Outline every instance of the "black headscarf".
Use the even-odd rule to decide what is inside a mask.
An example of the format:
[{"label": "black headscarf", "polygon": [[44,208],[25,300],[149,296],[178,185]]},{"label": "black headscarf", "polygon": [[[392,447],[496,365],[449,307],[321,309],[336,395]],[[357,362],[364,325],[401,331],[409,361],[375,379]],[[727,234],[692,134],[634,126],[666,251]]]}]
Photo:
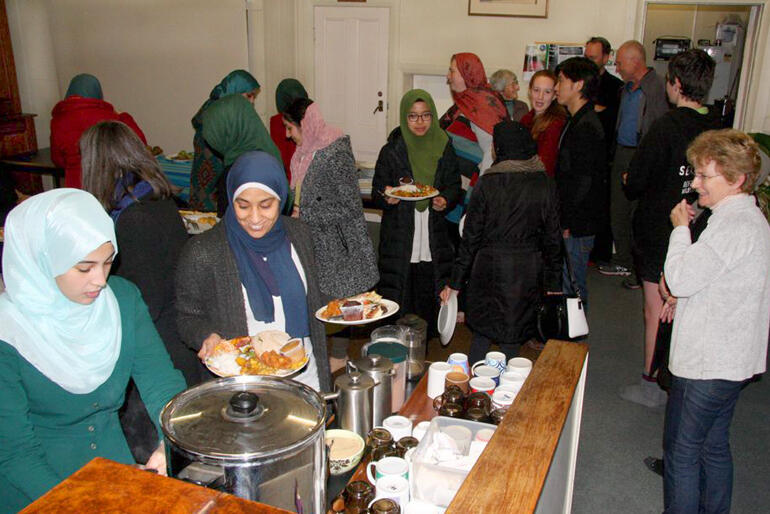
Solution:
[{"label": "black headscarf", "polygon": [[519,123],[511,120],[504,120],[494,126],[493,133],[493,144],[496,158],[495,163],[510,160],[528,160],[537,154],[537,145],[532,138],[528,129]]}]

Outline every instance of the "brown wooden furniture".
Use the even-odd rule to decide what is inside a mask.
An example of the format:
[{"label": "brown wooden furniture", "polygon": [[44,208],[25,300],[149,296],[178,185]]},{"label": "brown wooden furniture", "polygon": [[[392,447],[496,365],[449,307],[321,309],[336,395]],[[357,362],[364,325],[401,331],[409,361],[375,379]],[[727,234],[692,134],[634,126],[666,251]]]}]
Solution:
[{"label": "brown wooden furniture", "polygon": [[[35,114],[22,113],[9,27],[6,13],[5,0],[0,0],[0,157],[37,151],[36,133],[33,119]],[[40,177],[26,174],[17,175],[13,174],[14,187],[27,195],[42,192],[42,183]]]},{"label": "brown wooden furniture", "polygon": [[54,187],[58,188],[61,187],[61,180],[64,175],[64,169],[56,166],[52,161],[50,155],[50,148],[43,148],[33,152],[28,152],[0,158],[0,173],[6,174],[7,173],[17,174],[21,173],[44,174],[48,174],[52,176],[54,181]]},{"label": "brown wooden furniture", "polygon": [[164,477],[126,465],[101,458],[95,458],[86,465],[22,511],[23,514],[44,513],[143,513],[276,514],[285,514],[289,511],[240,498],[179,480]]},{"label": "brown wooden furniture", "polygon": [[[588,352],[588,345],[552,340],[547,345],[537,360],[529,377],[485,450],[471,471],[446,512],[452,514],[513,512],[520,513],[535,512],[547,481],[549,472],[579,384]],[[427,372],[399,413],[408,417],[413,417],[414,423],[431,419],[435,414],[431,400],[427,395]],[[358,467],[350,480],[367,480],[366,474],[367,457]],[[556,477],[568,483],[571,477]]]}]

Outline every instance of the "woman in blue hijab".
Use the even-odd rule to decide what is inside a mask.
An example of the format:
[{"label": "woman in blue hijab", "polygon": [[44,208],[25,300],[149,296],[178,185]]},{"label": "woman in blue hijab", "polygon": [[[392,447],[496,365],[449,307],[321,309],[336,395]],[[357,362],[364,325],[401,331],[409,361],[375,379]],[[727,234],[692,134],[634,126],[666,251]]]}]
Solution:
[{"label": "woman in blue hijab", "polygon": [[[112,221],[95,198],[85,191],[63,188],[33,196],[11,211],[6,219],[3,267],[6,290],[0,297],[0,496],[4,501],[0,510],[18,511],[97,456],[129,464],[134,462],[117,418],[129,379],[134,379],[157,429],[160,409],[186,385],[180,373],[174,370],[137,287],[120,277],[107,277],[118,249]],[[145,465],[165,475],[165,452],[160,444]]]},{"label": "woman in blue hijab", "polygon": [[214,154],[206,143],[202,135],[203,119],[203,112],[214,102],[223,97],[235,94],[241,94],[253,104],[261,85],[247,70],[235,70],[230,73],[216,86],[211,91],[209,97],[199,109],[191,121],[195,133],[193,141],[194,151],[194,158],[191,171],[189,204],[191,208],[204,211],[216,211],[216,185],[225,168],[221,158]]},{"label": "woman in blue hijab", "polygon": [[185,343],[199,350],[200,359],[208,357],[218,342],[240,336],[253,335],[266,330],[278,330],[312,343],[312,354],[306,368],[295,379],[318,390],[329,391],[331,384],[324,326],[313,314],[323,305],[318,287],[312,240],[309,230],[303,222],[280,214],[287,201],[288,186],[281,163],[270,154],[258,150],[243,153],[232,165],[227,178],[228,207],[223,221],[210,230],[190,240],[183,249],[177,272],[177,293],[178,327]]}]

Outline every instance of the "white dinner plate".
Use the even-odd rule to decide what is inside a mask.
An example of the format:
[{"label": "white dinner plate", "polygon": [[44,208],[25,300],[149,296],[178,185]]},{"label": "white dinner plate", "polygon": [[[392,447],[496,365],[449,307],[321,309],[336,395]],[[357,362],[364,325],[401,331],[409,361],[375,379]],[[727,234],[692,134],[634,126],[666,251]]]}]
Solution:
[{"label": "white dinner plate", "polygon": [[319,320],[327,323],[331,323],[343,325],[361,325],[371,323],[388,317],[396,313],[399,309],[398,303],[394,301],[386,299],[381,299],[379,303],[386,308],[386,312],[378,311],[378,315],[372,318],[352,321],[344,321],[341,316],[328,319],[321,315],[325,312],[326,306],[319,308],[315,313],[315,317]]},{"label": "white dinner plate", "polygon": [[407,197],[394,194],[394,192],[397,192],[408,186],[398,186],[384,193],[386,196],[404,201],[419,201],[432,198],[439,195],[439,191],[437,190],[429,194],[424,196],[414,197]]},{"label": "white dinner plate", "polygon": [[[292,376],[297,374],[304,370],[309,361],[309,356],[312,352],[312,344],[306,340],[303,343],[306,355],[303,364],[299,368],[291,370],[277,370],[274,374],[264,375],[265,376],[271,376],[284,378]],[[224,377],[239,376],[237,375],[226,374],[215,367],[209,364],[209,360],[207,358],[204,362],[206,366],[211,372],[220,377]]]},{"label": "white dinner plate", "polygon": [[442,305],[438,315],[437,328],[439,333],[441,344],[445,346],[448,345],[452,338],[455,328],[457,317],[458,302],[457,299],[457,293],[452,292],[447,303]]}]

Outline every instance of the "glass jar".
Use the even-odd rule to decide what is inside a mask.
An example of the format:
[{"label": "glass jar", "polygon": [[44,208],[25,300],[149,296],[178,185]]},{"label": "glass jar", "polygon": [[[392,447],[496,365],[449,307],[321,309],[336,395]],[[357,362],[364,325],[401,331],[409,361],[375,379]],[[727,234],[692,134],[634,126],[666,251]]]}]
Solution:
[{"label": "glass jar", "polygon": [[343,494],[345,498],[345,514],[364,514],[368,513],[368,507],[370,503],[375,497],[375,490],[373,486],[364,481],[354,481],[347,485]]},{"label": "glass jar", "polygon": [[391,499],[387,498],[381,498],[376,501],[371,505],[370,510],[371,514],[400,514],[401,510],[399,504],[395,501]]},{"label": "glass jar", "polygon": [[405,344],[408,348],[407,367],[407,380],[416,381],[420,379],[425,370],[425,365],[427,334],[427,322],[415,314],[407,314],[400,318],[396,323],[406,329],[405,338]]},{"label": "glass jar", "polygon": [[462,405],[458,403],[446,402],[439,411],[439,415],[448,417],[457,418],[462,417],[463,411]]},{"label": "glass jar", "polygon": [[410,436],[406,436],[401,438],[396,444],[396,448],[398,452],[399,456],[403,458],[408,450],[415,447],[419,445],[419,440],[414,437]]},{"label": "glass jar", "polygon": [[367,450],[371,452],[380,447],[385,447],[390,446],[394,443],[391,433],[387,429],[381,428],[373,428],[368,435],[366,441]]}]

